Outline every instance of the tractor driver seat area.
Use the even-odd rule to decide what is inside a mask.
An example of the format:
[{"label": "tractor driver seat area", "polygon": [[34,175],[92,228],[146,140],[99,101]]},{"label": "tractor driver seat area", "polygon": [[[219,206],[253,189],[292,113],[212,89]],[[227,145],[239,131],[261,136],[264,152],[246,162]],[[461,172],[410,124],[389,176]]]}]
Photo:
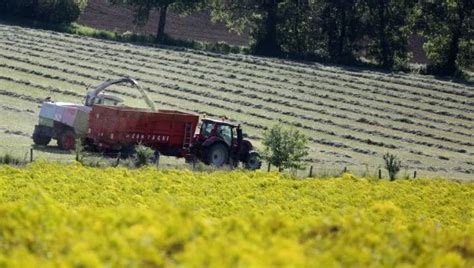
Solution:
[{"label": "tractor driver seat area", "polygon": [[232,130],[230,126],[224,125],[220,125],[218,128],[217,132],[219,137],[221,137],[230,147],[232,144]]}]

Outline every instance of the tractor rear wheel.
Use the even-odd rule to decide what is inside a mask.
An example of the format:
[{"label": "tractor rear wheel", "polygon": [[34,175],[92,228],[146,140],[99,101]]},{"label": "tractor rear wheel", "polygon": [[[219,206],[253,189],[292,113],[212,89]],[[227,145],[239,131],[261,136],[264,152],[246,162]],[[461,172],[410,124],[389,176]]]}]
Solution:
[{"label": "tractor rear wheel", "polygon": [[249,170],[255,170],[260,169],[261,165],[260,155],[256,152],[252,151],[254,152],[250,152],[245,162],[245,168]]},{"label": "tractor rear wheel", "polygon": [[70,130],[67,130],[63,132],[58,139],[58,145],[61,149],[66,150],[74,150],[75,148],[75,139],[76,137],[74,131]]},{"label": "tractor rear wheel", "polygon": [[217,143],[217,144],[212,145],[207,152],[208,164],[213,166],[220,167],[227,163],[229,155],[229,151],[227,147],[221,143]]}]

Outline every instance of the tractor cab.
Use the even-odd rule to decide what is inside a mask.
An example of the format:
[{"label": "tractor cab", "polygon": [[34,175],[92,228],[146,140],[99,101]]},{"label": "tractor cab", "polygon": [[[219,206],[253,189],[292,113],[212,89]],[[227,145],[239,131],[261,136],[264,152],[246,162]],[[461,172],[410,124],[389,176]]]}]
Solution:
[{"label": "tractor cab", "polygon": [[206,140],[210,138],[215,138],[219,139],[224,142],[228,146],[232,146],[237,140],[237,132],[241,133],[240,126],[236,126],[235,124],[228,122],[220,120],[208,119],[203,119],[200,131],[198,138],[202,140]]},{"label": "tractor cab", "polygon": [[239,162],[243,162],[246,168],[251,169],[256,169],[260,168],[260,162],[258,153],[254,151],[251,142],[243,139],[243,133],[240,126],[225,120],[221,120],[205,118],[202,122],[199,133],[195,137],[194,143],[191,149],[195,155],[204,162],[216,166],[221,166],[225,164],[230,164],[236,167]]}]

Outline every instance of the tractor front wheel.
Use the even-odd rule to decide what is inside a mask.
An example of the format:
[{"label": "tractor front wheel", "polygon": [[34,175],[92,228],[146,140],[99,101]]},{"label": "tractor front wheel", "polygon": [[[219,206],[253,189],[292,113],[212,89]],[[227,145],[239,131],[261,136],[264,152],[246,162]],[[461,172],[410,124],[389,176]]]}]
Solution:
[{"label": "tractor front wheel", "polygon": [[75,148],[75,137],[76,139],[75,133],[71,130],[67,130],[63,132],[58,139],[58,145],[61,149],[66,150],[74,150]]},{"label": "tractor front wheel", "polygon": [[227,163],[229,155],[229,151],[227,147],[221,143],[217,143],[217,144],[212,145],[207,152],[208,164],[213,166],[220,167]]},{"label": "tractor front wheel", "polygon": [[261,165],[260,155],[256,152],[252,151],[254,152],[249,152],[249,154],[245,162],[245,168],[249,170],[255,170],[260,169]]}]

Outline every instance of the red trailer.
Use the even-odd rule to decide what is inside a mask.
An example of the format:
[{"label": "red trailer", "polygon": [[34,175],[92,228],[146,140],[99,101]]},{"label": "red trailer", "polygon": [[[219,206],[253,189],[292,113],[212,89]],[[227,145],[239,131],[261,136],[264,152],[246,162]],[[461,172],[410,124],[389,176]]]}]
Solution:
[{"label": "red trailer", "polygon": [[141,144],[159,151],[163,155],[183,157],[189,152],[189,148],[192,144],[194,135],[199,119],[199,115],[194,113],[166,110],[160,110],[156,112],[144,109],[119,106],[94,105],[89,116],[89,126],[87,136],[88,141],[100,149],[109,149],[117,151],[121,151],[126,154],[128,148],[133,148],[134,145]]}]

